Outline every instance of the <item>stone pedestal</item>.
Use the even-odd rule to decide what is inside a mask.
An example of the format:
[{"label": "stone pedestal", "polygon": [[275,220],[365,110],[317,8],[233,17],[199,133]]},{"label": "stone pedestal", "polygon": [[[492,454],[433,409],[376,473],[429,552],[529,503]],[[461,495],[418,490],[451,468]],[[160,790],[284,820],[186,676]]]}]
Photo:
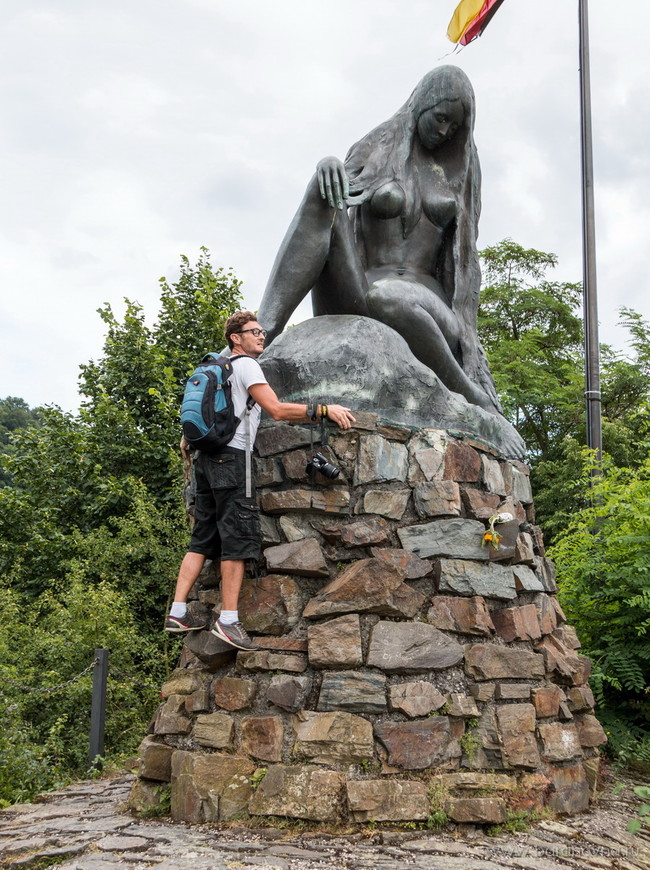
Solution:
[{"label": "stone pedestal", "polygon": [[[179,668],[162,688],[163,700],[141,749],[141,779],[171,781],[173,818],[193,822],[224,821],[245,816],[282,816],[316,821],[424,821],[443,812],[454,821],[493,824],[504,820],[509,809],[542,809],[572,814],[587,808],[600,744],[607,739],[593,714],[593,697],[587,685],[590,669],[558,602],[554,567],[545,554],[541,530],[536,526],[528,468],[519,461],[499,458],[484,445],[439,429],[416,429],[382,422],[376,415],[360,412],[353,431],[330,430],[321,451],[342,470],[339,478],[310,480],[304,469],[310,452],[309,427],[267,423],[258,433],[256,466],[265,546],[262,577],[245,580],[239,614],[250,633],[260,633],[261,651],[236,653],[205,631],[188,635]],[[205,574],[191,607],[219,607],[214,575]],[[497,526],[502,538],[498,549],[483,542],[489,518],[500,511],[514,518]]]}]

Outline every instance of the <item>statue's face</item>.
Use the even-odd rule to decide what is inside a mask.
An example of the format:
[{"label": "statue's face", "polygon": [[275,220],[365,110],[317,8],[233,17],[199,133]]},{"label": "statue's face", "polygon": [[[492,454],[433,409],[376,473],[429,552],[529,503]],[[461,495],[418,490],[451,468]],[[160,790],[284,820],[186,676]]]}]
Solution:
[{"label": "statue's face", "polygon": [[452,137],[464,121],[464,109],[460,100],[443,100],[421,114],[417,123],[418,136],[426,149],[433,150]]}]

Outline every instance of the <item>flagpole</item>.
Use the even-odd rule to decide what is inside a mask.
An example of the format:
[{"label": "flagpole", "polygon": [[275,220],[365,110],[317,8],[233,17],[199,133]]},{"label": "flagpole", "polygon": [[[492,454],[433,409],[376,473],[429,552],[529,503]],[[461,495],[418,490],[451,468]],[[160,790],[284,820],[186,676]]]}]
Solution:
[{"label": "flagpole", "polygon": [[583,287],[586,417],[587,421],[587,446],[595,452],[598,464],[602,457],[602,432],[597,297],[593,168],[589,48],[588,15],[588,0],[579,0],[579,36],[581,135],[582,193]]}]

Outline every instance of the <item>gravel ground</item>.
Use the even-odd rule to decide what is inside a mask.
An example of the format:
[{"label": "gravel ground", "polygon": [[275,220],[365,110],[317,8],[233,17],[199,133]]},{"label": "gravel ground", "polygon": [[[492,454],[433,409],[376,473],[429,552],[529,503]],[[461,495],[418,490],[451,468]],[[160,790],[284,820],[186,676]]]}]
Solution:
[{"label": "gravel ground", "polygon": [[[164,819],[141,820],[124,809],[133,777],[123,775],[109,779],[81,782],[40,797],[35,803],[15,805],[0,812],[0,868],[43,868],[54,865],[63,870],[106,870],[152,868],[159,870],[241,870],[254,865],[272,870],[367,870],[400,870],[410,867],[426,870],[493,870],[498,867],[519,870],[559,870],[563,868],[619,868],[623,870],[650,870],[650,829],[633,836],[625,830],[639,803],[631,788],[640,782],[629,775],[606,778],[597,804],[581,816],[535,822],[527,831],[488,837],[481,828],[465,825],[443,834],[412,830],[360,828],[353,832],[326,832],[318,830],[185,825]],[[624,784],[622,790],[614,788],[617,782]]]}]

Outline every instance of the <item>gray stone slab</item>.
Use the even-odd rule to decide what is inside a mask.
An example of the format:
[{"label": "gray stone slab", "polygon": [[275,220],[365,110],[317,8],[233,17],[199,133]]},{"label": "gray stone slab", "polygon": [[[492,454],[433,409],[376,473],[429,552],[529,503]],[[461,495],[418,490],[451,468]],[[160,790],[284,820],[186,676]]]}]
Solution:
[{"label": "gray stone slab", "polygon": [[259,866],[265,867],[269,870],[289,870],[290,865],[288,861],[276,856],[267,856],[257,855],[253,857],[240,856],[238,862],[246,865]]},{"label": "gray stone slab", "polygon": [[198,842],[202,839],[200,834],[196,833],[190,829],[174,825],[159,823],[154,824],[134,824],[129,827],[128,832],[129,835],[145,837],[155,843],[180,842],[187,843]]},{"label": "gray stone slab", "polygon": [[416,553],[423,558],[434,556],[485,561],[490,557],[486,547],[481,547],[485,528],[484,523],[474,520],[454,518],[439,520],[428,523],[398,529],[398,535],[404,549]]},{"label": "gray stone slab", "polygon": [[288,845],[274,845],[266,849],[267,855],[271,855],[290,858],[303,858],[308,860],[323,861],[329,861],[332,856],[331,851],[325,850],[300,847],[286,844]]},{"label": "gray stone slab", "polygon": [[13,861],[7,866],[12,870],[22,867],[45,866],[58,865],[63,859],[80,854],[86,847],[86,845],[72,844],[33,853]]},{"label": "gray stone slab", "polygon": [[469,560],[455,559],[441,559],[437,570],[438,590],[441,594],[448,593],[471,597],[480,596],[502,600],[511,600],[517,597],[516,585],[512,567],[492,563],[486,564]]},{"label": "gray stone slab", "polygon": [[490,492],[505,496],[506,490],[504,478],[499,462],[481,453],[482,478],[486,489]]},{"label": "gray stone slab", "polygon": [[382,482],[394,480],[405,481],[408,473],[408,449],[402,444],[391,442],[376,433],[361,436],[354,479],[355,485],[377,482]]},{"label": "gray stone slab", "polygon": [[127,864],[136,864],[139,868],[146,867],[154,867],[164,859],[159,857],[151,859],[148,850],[146,853],[138,852],[120,852],[120,867],[124,867]]},{"label": "gray stone slab", "polygon": [[255,446],[260,456],[265,457],[293,449],[310,445],[312,437],[315,442],[320,442],[320,431],[319,427],[314,426],[311,433],[309,428],[280,423],[282,424],[262,425],[258,432]]},{"label": "gray stone slab", "polygon": [[56,840],[55,836],[47,837],[21,836],[18,838],[2,844],[2,848],[0,848],[0,855],[7,856],[18,854],[22,852],[40,850],[48,846],[56,845]]},{"label": "gray stone slab", "polygon": [[265,514],[260,514],[262,542],[264,544],[279,544],[283,542],[283,538],[278,529],[275,519]]},{"label": "gray stone slab", "polygon": [[436,481],[424,482],[416,484],[414,490],[414,499],[415,507],[419,517],[423,518],[441,516],[459,516],[461,512],[461,502],[459,484],[452,480]]},{"label": "gray stone slab", "polygon": [[[16,823],[16,819],[19,818],[21,824],[25,824],[36,823],[50,819],[56,819],[70,817],[76,817],[78,814],[78,807],[73,808],[67,807],[60,807],[45,805],[16,805],[2,810],[3,818],[7,813],[7,818],[2,820],[2,824],[14,828]],[[82,802],[85,808],[87,802]]]},{"label": "gray stone slab", "polygon": [[264,851],[267,847],[267,844],[255,843],[247,841],[223,840],[217,840],[213,842],[215,849],[223,850],[233,852],[253,852],[255,853]]},{"label": "gray stone slab", "polygon": [[412,491],[408,488],[394,490],[370,490],[365,493],[363,504],[363,509],[366,514],[378,514],[388,518],[397,519],[401,519],[405,510]]},{"label": "gray stone slab", "polygon": [[103,791],[110,791],[122,787],[128,789],[131,787],[133,780],[133,775],[127,769],[121,775],[112,780],[103,780],[102,785]]},{"label": "gray stone slab", "polygon": [[309,537],[267,548],[264,553],[269,573],[290,574],[295,574],[307,577],[328,577],[329,573],[326,560],[319,544],[314,538]]},{"label": "gray stone slab", "polygon": [[[213,850],[204,848],[194,850],[174,856],[168,860],[157,864],[157,870],[226,870],[232,863],[232,858],[229,856],[221,856]],[[85,868],[80,868],[80,870],[85,870]],[[93,870],[93,868],[88,868],[88,870]]]},{"label": "gray stone slab", "polygon": [[[114,801],[112,801],[107,804],[95,807],[94,805],[89,811],[84,811],[82,818],[89,820],[112,817],[115,815],[116,810]],[[124,796],[122,803],[128,802],[128,791]]]},{"label": "gray stone slab", "polygon": [[56,829],[63,832],[84,833],[104,833],[121,830],[127,827],[131,824],[131,819],[118,816],[109,816],[111,817],[96,819],[86,819],[83,817],[76,819],[69,819],[57,825]]},{"label": "gray stone slab", "polygon": [[407,674],[430,669],[443,669],[459,663],[463,657],[463,647],[439,630],[427,624],[418,622],[401,623],[382,621],[372,628],[367,663],[369,667],[377,667],[389,672]]},{"label": "gray stone slab", "polygon": [[144,850],[150,845],[150,840],[137,836],[119,835],[121,836],[110,836],[102,838],[96,844],[100,851],[109,852],[135,851],[140,852]]},{"label": "gray stone slab", "polygon": [[[100,795],[92,795],[91,802],[93,806],[104,804],[114,804],[116,799],[114,795],[107,795],[104,794]],[[128,793],[128,790],[125,790],[125,793]]]},{"label": "gray stone slab", "polygon": [[427,854],[443,854],[452,856],[457,855],[473,857],[483,857],[475,849],[462,843],[447,840],[447,839],[430,836],[411,840],[402,844],[401,848],[407,852],[411,852]]},{"label": "gray stone slab", "polygon": [[386,691],[386,678],[383,674],[356,672],[326,672],[323,678],[317,708],[320,711],[344,710],[350,712],[381,713],[386,712],[387,708]]},{"label": "gray stone slab", "polygon": [[535,571],[542,584],[545,591],[552,593],[557,593],[556,570],[554,564],[548,557],[535,556],[534,561]]},{"label": "gray stone slab", "polygon": [[115,870],[120,867],[124,866],[121,861],[119,856],[109,853],[104,853],[100,854],[92,854],[76,857],[70,860],[57,865],[62,870]]},{"label": "gray stone slab", "polygon": [[517,588],[524,591],[545,591],[544,584],[535,572],[530,568],[525,565],[513,565],[512,570],[514,575]]},{"label": "gray stone slab", "polygon": [[514,467],[512,470],[512,481],[513,495],[514,499],[525,504],[531,504],[533,500],[530,478],[525,474]]},{"label": "gray stone slab", "polygon": [[[444,856],[444,858],[429,856],[422,856],[418,861],[418,870],[496,870],[500,866],[491,859],[472,858]],[[544,870],[539,865],[536,870]]]},{"label": "gray stone slab", "polygon": [[79,796],[87,796],[90,794],[101,794],[104,790],[102,785],[95,781],[82,781],[64,789],[55,790],[47,793],[47,802],[57,801],[60,797],[63,801],[68,801]]}]

